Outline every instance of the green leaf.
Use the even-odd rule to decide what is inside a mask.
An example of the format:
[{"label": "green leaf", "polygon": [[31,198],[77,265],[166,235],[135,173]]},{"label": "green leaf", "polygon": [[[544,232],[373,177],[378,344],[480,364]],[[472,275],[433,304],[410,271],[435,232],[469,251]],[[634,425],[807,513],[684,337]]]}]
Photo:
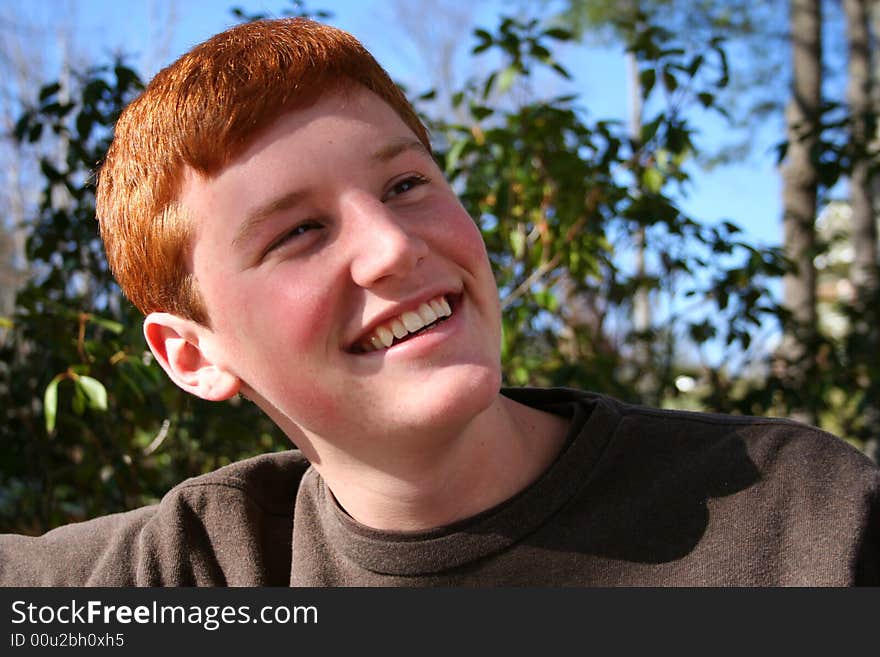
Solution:
[{"label": "green leaf", "polygon": [[573,78],[572,77],[568,70],[559,64],[555,62],[550,64],[554,71],[555,71],[564,78],[569,80]]},{"label": "green leaf", "polygon": [[727,231],[731,234],[741,233],[742,231],[739,226],[729,221],[723,221],[722,224]]},{"label": "green leaf", "polygon": [[552,61],[552,55],[548,49],[537,43],[535,43],[531,46],[529,54],[534,58],[538,60],[546,63]]},{"label": "green leaf", "polygon": [[38,141],[42,135],[43,129],[43,123],[35,123],[30,126],[28,133],[28,140],[30,143],[34,143]]},{"label": "green leaf", "polygon": [[483,52],[489,48],[493,44],[490,42],[485,42],[477,46],[472,49],[472,54],[478,54]]},{"label": "green leaf", "polygon": [[451,146],[446,156],[446,161],[445,168],[447,175],[453,172],[457,166],[460,158],[468,141],[467,139],[460,139]]},{"label": "green leaf", "polygon": [[106,389],[102,383],[96,379],[86,376],[78,376],[76,380],[76,385],[84,392],[90,408],[103,411],[107,409],[107,394]]},{"label": "green leaf", "polygon": [[702,65],[704,61],[703,55],[699,54],[694,57],[691,61],[689,65],[686,69],[690,77],[694,77],[699,69]]},{"label": "green leaf", "polygon": [[573,39],[573,34],[568,30],[561,28],[551,28],[544,31],[544,35],[557,40],[563,41],[567,41]]},{"label": "green leaf", "polygon": [[715,328],[709,322],[704,320],[704,321],[690,326],[690,334],[692,339],[699,344],[705,343],[715,336],[717,332]]},{"label": "green leaf", "polygon": [[88,320],[109,330],[115,334],[120,334],[124,331],[124,327],[121,323],[93,315],[92,314]]},{"label": "green leaf", "polygon": [[74,394],[71,403],[73,411],[78,415],[82,415],[85,409],[86,403],[86,397],[82,387],[78,385],[74,385]]},{"label": "green leaf", "polygon": [[777,165],[781,164],[786,157],[787,153],[789,149],[789,141],[784,141],[778,144],[777,144],[775,148],[777,153],[776,162]]},{"label": "green leaf", "polygon": [[516,333],[508,325],[511,321],[505,316],[503,316],[501,324],[501,357],[504,362],[508,359],[510,350],[508,344],[508,338],[510,335]]},{"label": "green leaf", "polygon": [[489,116],[494,113],[493,109],[485,106],[473,104],[470,107],[470,112],[475,119],[479,121]]},{"label": "green leaf", "polygon": [[60,83],[56,82],[42,87],[39,93],[39,102],[42,103],[50,97],[59,91],[61,87]]},{"label": "green leaf", "polygon": [[13,135],[17,141],[22,141],[29,129],[31,118],[30,113],[24,113],[17,121],[13,131]]},{"label": "green leaf", "polygon": [[492,35],[486,30],[481,28],[476,28],[473,33],[481,42],[487,42],[492,43],[493,39]]},{"label": "green leaf", "polygon": [[534,295],[535,301],[543,308],[544,308],[550,312],[556,312],[559,307],[559,301],[553,292],[545,289],[537,291]]},{"label": "green leaf", "polygon": [[55,167],[45,158],[40,160],[40,167],[43,174],[47,179],[49,181],[53,183],[62,179],[63,177]]},{"label": "green leaf", "polygon": [[524,255],[526,238],[524,234],[520,231],[511,231],[509,238],[513,253],[516,258],[520,258]]},{"label": "green leaf", "polygon": [[94,124],[94,118],[92,114],[83,110],[77,115],[76,122],[76,128],[79,136],[84,139],[88,137]]},{"label": "green leaf", "polygon": [[715,97],[712,93],[702,92],[697,94],[698,99],[704,108],[708,108],[714,104]]},{"label": "green leaf", "polygon": [[643,172],[642,181],[645,188],[654,193],[659,193],[663,186],[664,180],[662,173],[657,168],[648,168]]},{"label": "green leaf", "polygon": [[713,42],[711,45],[712,49],[718,57],[721,70],[719,78],[715,83],[716,88],[724,88],[729,84],[730,76],[729,64],[725,50],[717,43]]},{"label": "green leaf", "polygon": [[497,86],[498,93],[505,93],[509,90],[517,76],[518,72],[517,68],[513,65],[508,65],[501,73],[498,77]]},{"label": "green leaf", "polygon": [[654,86],[656,79],[656,73],[654,69],[646,69],[641,71],[639,75],[640,82],[642,89],[642,94],[646,99],[650,94]]},{"label": "green leaf", "polygon": [[483,86],[482,95],[483,100],[487,99],[494,85],[498,75],[497,71],[490,74],[487,78]]},{"label": "green leaf", "polygon": [[45,424],[47,432],[50,433],[54,430],[56,424],[57,410],[57,392],[58,386],[64,375],[58,375],[51,380],[44,393],[43,407],[44,407]]},{"label": "green leaf", "polygon": [[644,144],[649,142],[657,134],[662,118],[662,115],[643,125],[641,131],[641,143]]}]

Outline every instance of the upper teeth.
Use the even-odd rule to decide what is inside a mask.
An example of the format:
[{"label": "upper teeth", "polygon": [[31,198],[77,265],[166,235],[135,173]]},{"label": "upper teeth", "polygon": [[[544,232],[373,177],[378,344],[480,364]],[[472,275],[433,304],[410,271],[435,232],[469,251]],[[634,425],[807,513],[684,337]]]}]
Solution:
[{"label": "upper teeth", "polygon": [[434,322],[439,318],[452,315],[451,308],[444,296],[439,296],[429,301],[421,304],[416,311],[407,311],[379,326],[360,345],[366,352],[386,348],[391,346],[395,338],[400,339],[409,334],[413,333]]}]

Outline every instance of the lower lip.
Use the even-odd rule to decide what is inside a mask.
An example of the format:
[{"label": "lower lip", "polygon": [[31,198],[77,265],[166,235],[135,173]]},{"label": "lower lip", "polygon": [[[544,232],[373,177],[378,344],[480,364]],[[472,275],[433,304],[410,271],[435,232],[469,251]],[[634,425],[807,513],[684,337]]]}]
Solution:
[{"label": "lower lip", "polygon": [[399,358],[412,358],[424,355],[436,348],[458,331],[462,321],[461,317],[464,310],[464,295],[460,295],[450,316],[430,329],[411,338],[385,349],[374,351],[361,355],[362,357],[395,359]]}]

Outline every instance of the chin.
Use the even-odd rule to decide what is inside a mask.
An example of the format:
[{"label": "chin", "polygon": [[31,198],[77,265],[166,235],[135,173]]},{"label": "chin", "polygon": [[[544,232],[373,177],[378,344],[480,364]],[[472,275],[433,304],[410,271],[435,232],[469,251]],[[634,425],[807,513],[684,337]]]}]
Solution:
[{"label": "chin", "polygon": [[407,403],[408,409],[402,411],[412,416],[412,425],[431,426],[447,425],[464,426],[489,407],[498,399],[501,385],[501,376],[500,367],[470,365],[456,368],[448,372],[444,372],[442,377],[433,377],[431,383],[421,388],[420,394],[400,399],[400,404]]}]

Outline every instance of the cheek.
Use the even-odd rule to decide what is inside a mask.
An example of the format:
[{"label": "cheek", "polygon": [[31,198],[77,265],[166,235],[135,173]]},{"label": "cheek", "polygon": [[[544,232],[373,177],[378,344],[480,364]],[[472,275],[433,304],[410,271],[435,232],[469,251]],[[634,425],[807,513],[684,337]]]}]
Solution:
[{"label": "cheek", "polygon": [[456,203],[454,208],[442,215],[446,217],[443,222],[436,224],[437,230],[435,236],[439,243],[443,244],[444,250],[475,275],[491,272],[484,241],[478,228],[474,222],[461,206]]},{"label": "cheek", "polygon": [[227,343],[227,351],[233,359],[233,368],[246,384],[273,406],[305,429],[323,425],[336,413],[340,384],[331,375],[335,368],[329,362],[333,356],[331,352],[336,344],[332,324],[333,312],[326,302],[329,297],[314,290],[308,291],[289,284],[264,282],[227,303],[230,315],[240,313],[239,320],[226,325],[226,334],[233,336]]},{"label": "cheek", "polygon": [[466,213],[462,212],[462,217],[455,224],[456,239],[453,243],[456,250],[456,257],[475,278],[475,291],[481,300],[484,316],[487,322],[487,335],[493,347],[498,349],[498,356],[500,360],[501,328],[501,309],[499,293],[482,235],[474,222]]},{"label": "cheek", "polygon": [[228,272],[226,276],[211,277],[213,281],[228,281],[223,285],[214,285],[204,290],[215,333],[222,336],[233,368],[245,379],[252,378],[254,382],[273,379],[274,371],[291,369],[308,367],[310,360],[325,357],[332,335],[330,328],[332,313],[325,303],[331,293],[317,286],[321,283],[304,279],[295,272],[285,272],[282,265],[271,271],[254,273]]},{"label": "cheek", "polygon": [[306,361],[315,357],[326,357],[332,314],[326,303],[328,296],[307,285],[293,285],[282,280],[262,283],[243,295],[240,301],[241,307],[246,316],[239,325],[241,340],[247,341],[253,353],[259,354],[267,366],[277,365],[281,362]]}]

